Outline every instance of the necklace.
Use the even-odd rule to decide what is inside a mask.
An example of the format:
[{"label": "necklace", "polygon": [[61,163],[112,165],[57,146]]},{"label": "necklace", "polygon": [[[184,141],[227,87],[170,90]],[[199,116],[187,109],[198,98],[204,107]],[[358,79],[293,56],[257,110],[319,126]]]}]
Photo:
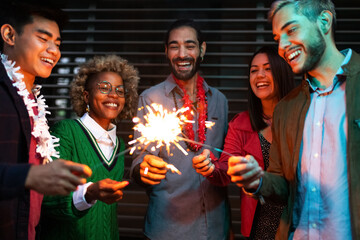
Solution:
[{"label": "necklace", "polygon": [[[198,112],[198,128],[197,132],[198,136],[198,141],[200,144],[185,142],[190,150],[196,152],[200,150],[202,146],[206,139],[206,127],[205,122],[207,119],[207,100],[205,95],[205,91],[203,85],[204,79],[198,75],[196,82],[196,86],[197,92],[196,97],[197,105],[195,111]],[[184,93],[183,99],[184,103],[183,107],[189,109],[183,113],[188,120],[193,120],[193,111],[194,107],[192,102],[184,87],[184,84],[177,79],[173,76],[176,83]],[[195,135],[191,121],[185,124],[184,131],[185,136],[189,139],[193,141],[195,140]],[[177,110],[178,108],[174,93],[173,94],[174,102]]]},{"label": "necklace", "polygon": [[[36,140],[37,145],[36,148],[36,152],[40,154],[43,159],[43,163],[46,163],[52,161],[52,157],[60,158],[59,153],[54,149],[58,146],[59,139],[49,134],[49,127],[47,123],[46,115],[51,113],[45,109],[49,106],[47,106],[44,99],[43,95],[39,96],[41,87],[40,85],[35,85],[32,90],[35,99],[31,99],[29,93],[26,88],[26,85],[23,80],[23,76],[20,72],[19,74],[20,66],[14,68],[15,64],[15,61],[8,60],[8,56],[1,54],[1,61],[5,68],[8,76],[12,82],[12,85],[17,89],[17,93],[21,96],[28,111],[29,117],[33,118],[33,126],[32,135]],[[38,113],[36,116],[32,108],[35,107],[38,109]]]}]

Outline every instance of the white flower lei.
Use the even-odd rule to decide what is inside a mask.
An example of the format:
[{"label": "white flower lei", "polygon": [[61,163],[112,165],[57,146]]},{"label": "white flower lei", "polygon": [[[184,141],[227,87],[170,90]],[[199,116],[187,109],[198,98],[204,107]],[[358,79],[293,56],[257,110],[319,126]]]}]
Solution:
[{"label": "white flower lei", "polygon": [[[35,85],[32,90],[36,100],[29,98],[29,93],[26,88],[26,86],[22,79],[24,78],[23,74],[19,73],[20,68],[19,66],[14,68],[15,64],[15,61],[8,60],[8,56],[1,53],[1,61],[5,68],[9,77],[12,81],[12,85],[16,88],[18,93],[22,98],[27,109],[29,116],[33,118],[34,122],[32,134],[36,139],[37,141],[36,153],[37,151],[43,159],[43,163],[51,162],[53,157],[59,158],[59,152],[55,151],[55,147],[59,146],[59,139],[49,134],[49,127],[47,123],[46,115],[51,113],[45,109],[48,107],[45,103],[45,99],[43,95],[39,96],[41,87],[40,85]],[[33,109],[34,105],[38,110],[38,116],[35,115]]]}]

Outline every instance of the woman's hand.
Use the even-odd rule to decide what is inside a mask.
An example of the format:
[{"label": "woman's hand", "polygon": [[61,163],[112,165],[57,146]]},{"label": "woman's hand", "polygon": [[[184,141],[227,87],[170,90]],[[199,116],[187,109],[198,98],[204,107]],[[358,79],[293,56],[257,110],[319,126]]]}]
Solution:
[{"label": "woman's hand", "polygon": [[123,193],[122,189],[128,185],[129,183],[128,181],[124,181],[120,182],[107,178],[99,181],[90,185],[87,189],[85,196],[86,202],[90,203],[96,200],[99,200],[105,203],[110,204],[117,202],[123,198]]}]

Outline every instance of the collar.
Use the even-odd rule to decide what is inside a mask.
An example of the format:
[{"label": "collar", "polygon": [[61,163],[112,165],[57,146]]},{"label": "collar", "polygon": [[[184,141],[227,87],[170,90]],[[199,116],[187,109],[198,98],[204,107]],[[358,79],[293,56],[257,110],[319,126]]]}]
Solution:
[{"label": "collar", "polygon": [[346,73],[344,70],[344,66],[348,64],[352,55],[352,49],[349,48],[349,49],[342,50],[341,52],[345,57],[343,61],[340,66],[335,75],[336,76],[334,79],[333,84],[326,89],[320,91],[318,87],[314,86],[311,82],[308,76],[306,76],[306,80],[308,83],[310,87],[311,92],[318,91],[320,94],[328,92],[332,92],[335,88],[335,87],[339,85],[338,83],[341,83],[345,81],[346,79]]},{"label": "collar", "polygon": [[80,119],[81,121],[86,127],[92,133],[96,140],[98,140],[104,137],[107,138],[107,136],[109,136],[115,147],[116,143],[116,125],[115,125],[111,123],[110,124],[111,129],[107,131],[100,126],[95,120],[90,117],[88,113],[85,113]]},{"label": "collar", "polygon": [[[168,98],[170,94],[175,88],[175,90],[178,93],[182,93],[182,91],[177,85],[173,77],[173,74],[170,74],[167,78],[164,83],[165,85],[165,94]],[[207,84],[204,79],[203,85],[205,93],[209,92],[210,95],[212,95],[212,92],[208,84]]]}]

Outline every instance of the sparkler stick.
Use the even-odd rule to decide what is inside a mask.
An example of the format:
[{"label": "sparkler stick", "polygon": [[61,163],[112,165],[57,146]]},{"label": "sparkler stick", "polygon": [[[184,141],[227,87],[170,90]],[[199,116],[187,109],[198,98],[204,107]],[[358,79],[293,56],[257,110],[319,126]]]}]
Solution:
[{"label": "sparkler stick", "polygon": [[207,144],[205,144],[195,141],[188,139],[189,138],[177,137],[181,140],[196,144],[198,144],[207,148],[212,149],[221,153],[223,153],[229,156],[236,156],[230,153],[220,149]]}]

